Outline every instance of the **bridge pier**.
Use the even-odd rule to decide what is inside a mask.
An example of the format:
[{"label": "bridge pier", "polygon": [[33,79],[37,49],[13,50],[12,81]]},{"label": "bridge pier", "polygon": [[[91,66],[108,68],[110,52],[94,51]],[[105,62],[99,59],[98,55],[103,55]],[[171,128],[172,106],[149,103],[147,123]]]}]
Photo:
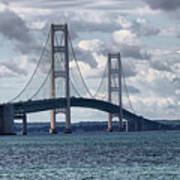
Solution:
[{"label": "bridge pier", "polygon": [[27,117],[25,113],[21,114],[19,114],[15,116],[14,115],[14,119],[21,119],[22,121],[22,133],[23,135],[27,135]]},{"label": "bridge pier", "polygon": [[134,121],[126,120],[125,125],[125,130],[126,132],[135,131],[135,125]]},{"label": "bridge pier", "polygon": [[136,121],[135,122],[135,126],[134,124],[135,128],[134,127],[135,131],[144,131],[144,121],[138,121],[140,122]]},{"label": "bridge pier", "polygon": [[126,120],[126,132],[129,132],[129,122],[130,121]]},{"label": "bridge pier", "polygon": [[22,118],[23,122],[22,134],[25,135],[27,135],[27,118],[26,114],[23,114]]},{"label": "bridge pier", "polygon": [[0,108],[0,135],[15,135],[14,131],[13,133],[14,117],[14,106],[10,104],[4,104],[6,105],[1,105]]},{"label": "bridge pier", "polygon": [[72,129],[70,128],[65,128],[64,133],[67,134],[71,134],[72,133]]},{"label": "bridge pier", "polygon": [[134,131],[139,131],[139,124],[136,120],[134,123]]},{"label": "bridge pier", "polygon": [[112,132],[113,131],[112,124],[112,116],[109,112],[108,117],[108,126],[107,130],[108,132]]},{"label": "bridge pier", "polygon": [[57,111],[53,110],[51,112],[51,122],[49,132],[51,134],[57,134],[56,125],[56,112]]},{"label": "bridge pier", "polygon": [[141,125],[141,131],[144,131],[145,127],[144,129],[144,120],[142,120]]},{"label": "bridge pier", "polygon": [[122,118],[121,116],[117,117],[119,118],[119,131],[123,131],[123,127]]},{"label": "bridge pier", "polygon": [[137,119],[134,123],[134,130],[137,131],[144,131],[145,129],[145,123],[143,119],[141,117],[141,120],[140,118],[138,122]]},{"label": "bridge pier", "polygon": [[50,134],[57,134],[58,133],[56,129],[52,128],[50,128],[49,131]]}]

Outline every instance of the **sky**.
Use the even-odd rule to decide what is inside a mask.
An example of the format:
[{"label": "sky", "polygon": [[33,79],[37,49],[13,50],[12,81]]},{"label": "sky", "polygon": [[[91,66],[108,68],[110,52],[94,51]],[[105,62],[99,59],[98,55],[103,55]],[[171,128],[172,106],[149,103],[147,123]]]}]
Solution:
[{"label": "sky", "polygon": [[[141,115],[150,119],[180,119],[180,52],[180,0],[112,0],[100,0],[96,1],[92,0],[33,0],[29,1],[19,0],[0,0],[0,87],[1,93],[0,102],[6,102],[15,96],[20,92],[32,74],[42,50],[42,44],[45,42],[49,29],[51,23],[61,24],[68,23],[69,30],[72,37],[78,62],[87,83],[92,93],[94,92],[97,87],[107,60],[107,54],[110,52],[120,52],[122,59],[122,66],[125,76],[125,80],[128,88],[130,101],[136,114]],[[76,109],[72,108],[72,122],[87,120],[107,120],[107,114],[93,110],[88,110],[80,108]],[[49,112],[28,117],[31,121],[49,121]],[[128,99],[123,92],[123,106],[130,110]],[[58,121],[62,120],[61,115]]]}]

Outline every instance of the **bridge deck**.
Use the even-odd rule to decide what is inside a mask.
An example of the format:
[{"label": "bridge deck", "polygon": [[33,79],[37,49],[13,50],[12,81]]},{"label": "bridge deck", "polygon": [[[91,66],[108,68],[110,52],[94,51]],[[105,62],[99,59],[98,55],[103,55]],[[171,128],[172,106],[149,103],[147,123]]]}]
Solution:
[{"label": "bridge deck", "polygon": [[[32,113],[41,111],[45,111],[58,108],[64,108],[66,105],[66,99],[64,98],[58,98],[54,99],[51,99],[39,100],[20,102],[14,103],[14,108],[15,116],[24,113]],[[89,108],[98,110],[103,111],[108,113],[117,114],[119,113],[119,106],[116,105],[105,101],[93,99],[83,98],[76,98],[72,97],[71,100],[71,106],[74,107],[78,107]],[[158,125],[158,123],[156,123],[147,119],[145,119],[141,116],[139,116],[130,112],[125,109],[123,109],[123,118],[127,120],[130,120],[142,122],[143,121],[147,123]]]}]

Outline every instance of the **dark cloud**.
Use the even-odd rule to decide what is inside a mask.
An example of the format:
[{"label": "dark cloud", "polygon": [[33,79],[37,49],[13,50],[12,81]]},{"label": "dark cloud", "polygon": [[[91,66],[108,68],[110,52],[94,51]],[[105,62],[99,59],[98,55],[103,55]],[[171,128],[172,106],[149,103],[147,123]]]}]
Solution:
[{"label": "dark cloud", "polygon": [[112,38],[112,42],[110,46],[108,48],[112,50],[110,51],[121,52],[122,56],[125,57],[130,57],[139,60],[148,60],[151,58],[151,54],[150,54],[145,50],[143,46],[140,42],[136,34],[131,32],[130,30],[122,30],[114,32]]},{"label": "dark cloud", "polygon": [[75,48],[76,56],[77,60],[80,61],[81,61],[90,65],[92,67],[90,68],[95,68],[97,67],[97,63],[94,57],[93,56],[91,51],[82,49],[78,47]]},{"label": "dark cloud", "polygon": [[[66,11],[68,12],[62,11],[59,12],[58,11],[55,17],[54,14],[48,15],[46,18],[47,22],[46,24],[41,31],[46,32],[48,31],[50,26],[50,22],[52,23],[59,24],[63,24],[67,23],[71,38],[74,40],[78,38],[79,37],[81,33],[98,33],[96,32],[105,33],[112,33],[113,31],[123,29],[123,25],[122,24],[117,22],[117,18],[120,16],[115,16],[103,14],[92,14],[92,12],[86,11],[88,12]],[[44,18],[44,17],[39,17],[43,22]],[[89,34],[90,36],[92,35],[90,34]]]},{"label": "dark cloud", "polygon": [[16,50],[20,51],[21,53],[26,54],[33,51],[37,49],[37,45],[30,31],[26,25],[25,21],[15,13],[9,10],[5,10],[5,11],[0,12],[0,32],[3,36],[12,41],[15,46]]},{"label": "dark cloud", "polygon": [[126,57],[131,57],[135,59],[144,60],[150,59],[151,57],[150,53],[149,55],[147,51],[143,51],[142,48],[142,47],[138,46],[134,46],[124,45],[126,44],[122,45],[120,48],[120,52],[121,51],[123,52],[123,56]]},{"label": "dark cloud", "polygon": [[147,2],[152,9],[159,9],[167,11],[173,11],[178,9],[179,7],[180,9],[180,1],[178,0],[145,0],[143,1]]},{"label": "dark cloud", "polygon": [[58,14],[58,18],[57,18],[59,22],[68,22],[70,30],[75,33],[88,32],[101,32],[105,33],[107,32],[111,33],[116,30],[122,29],[122,26],[116,22],[115,23],[116,19],[109,17],[105,15],[102,16],[98,15],[92,16],[92,13],[86,12],[81,13],[69,12],[63,13],[65,12],[60,12],[62,13]]},{"label": "dark cloud", "polygon": [[120,44],[116,42],[113,42],[113,43],[112,47],[109,47],[110,50],[109,51],[121,52],[121,53],[123,57],[132,58],[139,60],[146,60],[151,59],[151,55],[146,51],[142,49],[144,48],[140,47],[142,46],[134,45]]},{"label": "dark cloud", "polygon": [[177,34],[177,38],[180,38],[180,31],[178,31]]},{"label": "dark cloud", "polygon": [[2,3],[6,5],[8,5],[10,3],[6,0],[2,0]]},{"label": "dark cloud", "polygon": [[180,86],[180,78],[178,77],[174,77],[176,78],[173,78],[172,82],[177,85]]},{"label": "dark cloud", "polygon": [[5,11],[0,12],[0,33],[1,33],[6,37],[11,40],[21,41],[22,42],[26,43],[32,40],[31,39],[31,38],[29,30],[26,26],[25,22],[15,13],[11,11],[7,10]]},{"label": "dark cloud", "polygon": [[102,32],[111,32],[115,30],[121,29],[123,28],[119,25],[112,22],[114,21],[110,22],[88,22],[84,19],[80,19],[77,21],[73,21],[68,23],[71,25],[72,31],[73,29],[76,30],[78,32],[99,32],[97,31]]}]

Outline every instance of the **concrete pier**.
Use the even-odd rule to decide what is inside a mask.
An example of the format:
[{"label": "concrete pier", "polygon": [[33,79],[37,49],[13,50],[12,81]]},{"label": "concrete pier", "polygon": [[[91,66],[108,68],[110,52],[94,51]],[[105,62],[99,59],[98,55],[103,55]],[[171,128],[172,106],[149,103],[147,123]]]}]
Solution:
[{"label": "concrete pier", "polygon": [[27,118],[25,113],[22,118],[23,122],[22,134],[25,135],[27,135]]},{"label": "concrete pier", "polygon": [[49,131],[50,134],[57,134],[58,133],[56,129],[54,129],[50,128]]},{"label": "concrete pier", "polygon": [[126,132],[129,132],[129,123],[127,119],[126,122]]},{"label": "concrete pier", "polygon": [[112,132],[113,131],[112,124],[112,116],[109,112],[108,117],[108,126],[107,130],[108,132]]},{"label": "concrete pier", "polygon": [[135,121],[134,126],[135,126],[134,129],[135,131],[139,131],[140,129],[139,122]]},{"label": "concrete pier", "polygon": [[14,123],[14,109],[13,105],[9,104],[4,104],[6,105],[1,105],[0,108],[0,135],[15,135],[15,132],[13,131]]},{"label": "concrete pier", "polygon": [[72,132],[71,128],[65,128],[64,131],[65,134],[71,134]]}]

